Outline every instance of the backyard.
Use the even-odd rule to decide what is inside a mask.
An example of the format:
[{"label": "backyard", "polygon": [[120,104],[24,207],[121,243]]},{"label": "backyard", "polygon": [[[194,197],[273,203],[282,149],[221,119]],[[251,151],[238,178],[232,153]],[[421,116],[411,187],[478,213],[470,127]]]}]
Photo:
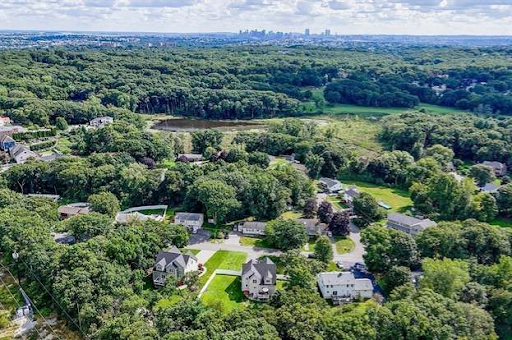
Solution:
[{"label": "backyard", "polygon": [[246,262],[247,254],[243,252],[238,252],[222,250],[218,250],[204,265],[208,271],[200,278],[200,286],[203,286],[216,269],[241,270],[242,264]]},{"label": "backyard", "polygon": [[336,250],[338,254],[342,254],[349,253],[354,250],[355,246],[354,242],[349,238],[347,237],[335,237],[336,244]]},{"label": "backyard", "polygon": [[236,309],[245,308],[248,303],[243,301],[247,301],[242,292],[241,287],[241,277],[224,275],[216,275],[214,279],[212,280],[205,293],[201,296],[201,300],[205,305],[216,308],[226,314]]},{"label": "backyard", "polygon": [[252,247],[263,248],[272,249],[271,245],[268,242],[266,238],[252,237],[246,236],[242,236],[240,239],[240,244],[243,246],[248,246]]},{"label": "backyard", "polygon": [[404,190],[389,187],[365,182],[356,181],[352,181],[342,181],[344,185],[349,186],[355,185],[360,191],[370,193],[377,201],[381,201],[385,203],[390,205],[392,211],[401,212],[405,212],[412,207],[413,203],[408,192]]}]

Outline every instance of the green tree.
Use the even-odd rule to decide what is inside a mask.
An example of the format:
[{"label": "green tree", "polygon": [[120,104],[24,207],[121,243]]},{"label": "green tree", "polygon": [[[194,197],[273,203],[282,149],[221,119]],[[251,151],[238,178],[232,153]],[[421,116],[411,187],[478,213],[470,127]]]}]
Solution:
[{"label": "green tree", "polygon": [[501,213],[507,216],[511,216],[512,214],[512,183],[511,183],[501,187],[498,191],[497,198],[497,202],[498,208],[500,212]]},{"label": "green tree", "polygon": [[314,252],[315,258],[325,263],[329,263],[333,258],[333,254],[332,245],[329,238],[325,236],[321,236],[316,240]]},{"label": "green tree", "polygon": [[234,214],[241,205],[236,198],[236,193],[233,187],[217,180],[202,180],[195,183],[192,188],[190,188],[188,195],[194,197],[205,206],[208,216],[210,216],[218,223],[226,222],[225,221],[229,215]]},{"label": "green tree", "polygon": [[469,175],[477,182],[478,186],[482,187],[484,186],[488,183],[490,183],[495,180],[495,176],[494,171],[491,167],[481,164],[472,165],[469,171]]},{"label": "green tree", "polygon": [[270,243],[277,248],[283,250],[288,250],[301,248],[308,240],[308,235],[304,226],[292,220],[274,220],[267,223],[265,232]]},{"label": "green tree", "polygon": [[90,238],[94,237],[98,235],[106,235],[114,230],[113,220],[109,216],[94,212],[87,214],[74,216],[63,222],[67,230],[80,240],[86,240]]},{"label": "green tree", "polygon": [[318,178],[325,163],[324,159],[320,156],[312,153],[308,153],[305,158],[305,165],[308,170],[308,174],[313,178]]},{"label": "green tree", "polygon": [[450,298],[457,298],[465,286],[470,280],[468,263],[458,260],[445,259],[441,260],[430,259],[428,258],[423,260],[422,265],[424,276],[420,282],[421,287],[431,289],[444,296]]},{"label": "green tree", "polygon": [[65,118],[61,117],[57,117],[55,123],[56,128],[63,131],[67,130],[69,126]]},{"label": "green tree", "polygon": [[208,147],[210,147],[218,151],[222,142],[223,137],[223,133],[218,130],[212,129],[207,130],[202,130],[192,133],[192,144],[194,151],[198,153],[203,154]]},{"label": "green tree", "polygon": [[103,193],[96,194],[89,196],[88,201],[91,205],[92,210],[99,213],[108,215],[114,218],[117,214],[119,212],[120,206],[119,202],[116,196],[111,193],[105,192],[101,192]]},{"label": "green tree", "polygon": [[411,283],[412,278],[411,271],[408,267],[398,266],[394,266],[385,274],[384,281],[384,288],[389,295],[395,288]]},{"label": "green tree", "polygon": [[357,197],[353,199],[353,205],[354,213],[360,217],[368,222],[372,222],[377,221],[385,217],[385,213],[382,208],[380,208],[377,202],[374,197],[370,193],[363,192]]}]

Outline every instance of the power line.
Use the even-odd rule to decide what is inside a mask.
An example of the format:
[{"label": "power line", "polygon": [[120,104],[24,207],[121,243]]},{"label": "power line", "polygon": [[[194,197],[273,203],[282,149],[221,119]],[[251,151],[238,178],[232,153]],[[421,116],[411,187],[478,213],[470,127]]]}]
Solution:
[{"label": "power line", "polygon": [[[43,320],[46,326],[47,324],[48,326],[54,335],[56,335],[59,340],[60,338],[57,334],[53,328],[43,315],[41,313],[33,301],[23,289],[20,284],[19,282],[18,285],[23,292],[24,297],[26,297],[31,304],[39,315]],[[8,272],[14,280],[16,280],[14,276],[6,266],[4,266],[0,261],[0,266]]]},{"label": "power line", "polygon": [[[84,337],[87,338],[86,334],[67,312],[59,303],[58,301],[50,292],[34,273],[32,271],[28,265],[26,263],[20,256],[19,259],[30,273],[34,279],[38,282],[45,291],[52,299],[62,311],[68,318],[77,328]],[[13,250],[7,243],[6,245],[11,249],[9,250],[13,251]]]},{"label": "power line", "polygon": [[[23,307],[19,305],[18,301],[14,295],[12,293],[8,287],[8,286],[0,275],[0,280],[7,290],[11,296],[13,300],[18,307],[18,308],[22,308]],[[34,328],[38,334],[41,338],[42,339],[43,337],[41,333],[34,324]]]}]

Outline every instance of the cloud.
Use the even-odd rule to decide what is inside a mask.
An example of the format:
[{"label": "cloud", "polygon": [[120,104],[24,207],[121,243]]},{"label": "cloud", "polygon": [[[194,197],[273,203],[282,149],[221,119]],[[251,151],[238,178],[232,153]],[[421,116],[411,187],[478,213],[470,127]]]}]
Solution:
[{"label": "cloud", "polygon": [[130,7],[135,7],[135,8],[139,7],[152,8],[175,8],[191,6],[197,4],[199,0],[131,0],[127,6]]},{"label": "cloud", "polygon": [[336,0],[332,0],[328,2],[328,7],[333,10],[337,11],[350,9],[351,7],[347,2]]}]

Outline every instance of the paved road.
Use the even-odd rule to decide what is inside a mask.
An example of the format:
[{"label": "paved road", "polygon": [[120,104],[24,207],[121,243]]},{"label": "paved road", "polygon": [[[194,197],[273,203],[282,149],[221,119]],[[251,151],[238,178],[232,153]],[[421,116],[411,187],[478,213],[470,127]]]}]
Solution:
[{"label": "paved road", "polygon": [[208,239],[209,233],[204,230],[199,230],[198,234],[193,235],[190,244],[186,247],[189,249],[194,249],[204,251],[214,251],[223,250],[244,252],[248,254],[247,259],[256,259],[265,255],[272,255],[276,256],[281,254],[281,251],[274,249],[260,248],[240,245],[239,242],[240,236],[236,233],[232,232],[229,239],[225,240],[219,240],[219,243],[213,242],[209,242]]},{"label": "paved road", "polygon": [[[210,250],[201,250],[200,252],[195,255],[198,260],[198,263],[204,264],[214,255],[216,251]],[[190,249],[189,247],[188,249]]]}]

